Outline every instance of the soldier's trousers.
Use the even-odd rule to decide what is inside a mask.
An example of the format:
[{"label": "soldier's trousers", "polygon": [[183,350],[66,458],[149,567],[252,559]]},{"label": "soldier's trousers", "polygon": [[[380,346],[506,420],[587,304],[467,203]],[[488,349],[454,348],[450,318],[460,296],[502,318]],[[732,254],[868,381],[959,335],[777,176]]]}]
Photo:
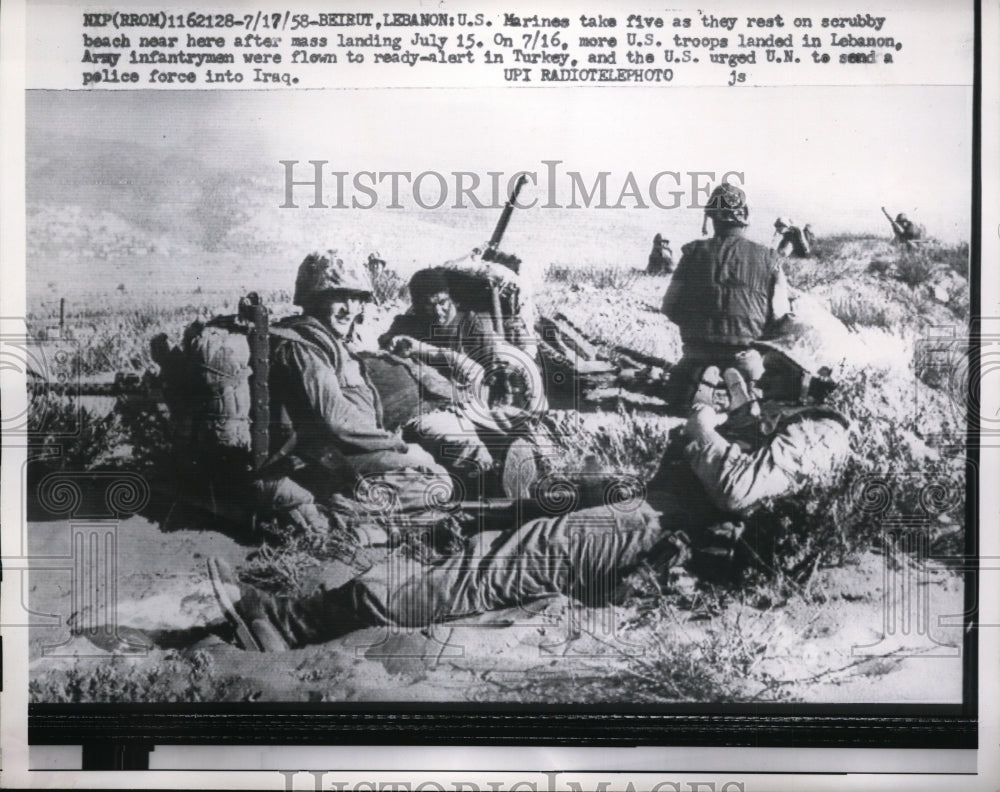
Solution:
[{"label": "soldier's trousers", "polygon": [[738,354],[749,350],[748,346],[705,345],[697,348],[690,345],[685,345],[681,359],[671,368],[665,396],[672,413],[678,415],[686,415],[691,408],[692,400],[706,369],[713,365],[718,367],[720,372],[730,367],[738,367]]},{"label": "soldier's trousers", "polygon": [[428,563],[412,559],[397,550],[367,572],[343,586],[300,598],[269,597],[264,600],[269,616],[292,647],[327,640],[360,627],[390,625],[413,628],[525,604],[549,595],[564,594],[593,605],[613,601],[620,579],[642,561],[669,565],[679,554],[672,536],[662,528],[659,514],[641,500],[620,507],[602,506],[557,516],[533,519],[517,530],[485,532],[469,539],[461,553]]},{"label": "soldier's trousers", "polygon": [[429,453],[416,444],[411,444],[406,453],[390,450],[376,451],[339,458],[335,465],[326,466],[316,463],[307,465],[286,476],[258,482],[256,488],[259,505],[273,512],[289,512],[327,498],[335,493],[354,499],[365,509],[383,512],[418,510],[428,508],[449,500],[453,494],[453,482],[446,470],[434,461]]},{"label": "soldier's trousers", "polygon": [[[408,441],[413,441],[440,460],[449,468],[462,471],[480,470],[487,471],[493,467],[497,444],[491,443],[492,449],[487,446],[482,437],[484,430],[455,410],[438,410],[418,416],[404,427],[404,435]],[[499,427],[494,434],[498,439],[501,435]]]},{"label": "soldier's trousers", "polygon": [[264,598],[269,615],[291,646],[324,641],[363,626],[419,627],[517,605],[554,594],[564,594],[594,605],[613,600],[620,579],[642,561],[660,567],[676,564],[681,553],[674,531],[686,527],[696,512],[701,520],[746,515],[764,499],[789,494],[808,481],[826,482],[849,453],[847,428],[836,418],[819,414],[785,424],[756,451],[749,452],[715,434],[685,447],[687,471],[702,487],[685,486],[666,491],[670,470],[664,469],[651,481],[648,495],[657,508],[639,500],[535,519],[512,531],[488,531],[471,538],[460,553],[428,564],[395,551],[367,572],[339,588],[300,598]]}]

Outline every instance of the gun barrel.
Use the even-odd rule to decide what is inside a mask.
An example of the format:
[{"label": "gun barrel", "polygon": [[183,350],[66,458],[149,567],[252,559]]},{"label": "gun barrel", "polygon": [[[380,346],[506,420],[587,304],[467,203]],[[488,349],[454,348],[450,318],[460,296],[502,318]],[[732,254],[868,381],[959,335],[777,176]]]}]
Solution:
[{"label": "gun barrel", "polygon": [[490,239],[488,245],[489,249],[494,250],[499,246],[507,227],[514,209],[517,198],[522,188],[527,181],[526,175],[521,174],[518,179],[512,192],[502,211],[501,215]]}]

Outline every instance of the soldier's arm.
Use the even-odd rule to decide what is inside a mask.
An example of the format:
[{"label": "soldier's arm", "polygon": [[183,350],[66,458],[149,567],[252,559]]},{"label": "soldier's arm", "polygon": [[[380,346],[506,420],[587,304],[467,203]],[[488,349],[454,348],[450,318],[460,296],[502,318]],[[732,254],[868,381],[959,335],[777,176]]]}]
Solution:
[{"label": "soldier's arm", "polygon": [[661,310],[672,322],[679,325],[679,320],[684,312],[683,294],[687,278],[687,274],[691,265],[690,256],[685,246],[682,250],[682,255],[662,301]]},{"label": "soldier's arm", "polygon": [[842,424],[830,417],[797,421],[781,429],[754,453],[744,452],[737,444],[728,442],[713,429],[685,447],[684,456],[716,507],[743,516],[749,514],[765,499],[791,495],[809,482],[826,482],[849,454],[848,431]]},{"label": "soldier's arm", "polygon": [[301,428],[301,434],[312,431],[325,432],[341,446],[361,452],[388,450],[405,451],[406,445],[400,437],[379,427],[376,415],[366,413],[350,402],[343,392],[335,370],[315,352],[301,344],[287,344],[279,360],[293,376],[293,382],[299,387],[315,418],[315,426]]},{"label": "soldier's arm", "polygon": [[786,276],[780,262],[775,260],[769,311],[769,330],[773,331],[779,328],[783,320],[792,314],[789,288]]},{"label": "soldier's arm", "polygon": [[467,350],[472,353],[477,361],[484,365],[491,363],[497,359],[501,339],[498,338],[490,316],[474,311],[469,318],[466,337],[473,343],[474,350]]},{"label": "soldier's arm", "polygon": [[435,366],[446,366],[458,380],[465,382],[483,381],[484,375],[484,367],[465,354],[445,347],[440,347],[424,342],[418,341],[412,351],[414,355],[425,364]]},{"label": "soldier's arm", "polygon": [[388,331],[380,336],[378,339],[379,346],[384,349],[389,349],[394,338],[401,335],[412,335],[410,324],[407,315],[397,315],[393,320]]}]

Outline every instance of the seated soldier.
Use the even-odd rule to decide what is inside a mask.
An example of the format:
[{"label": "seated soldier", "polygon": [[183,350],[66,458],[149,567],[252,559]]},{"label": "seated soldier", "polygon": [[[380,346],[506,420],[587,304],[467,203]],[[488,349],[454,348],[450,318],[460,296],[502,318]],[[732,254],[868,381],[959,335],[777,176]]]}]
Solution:
[{"label": "seated soldier", "polygon": [[905,213],[900,213],[896,216],[893,226],[895,242],[908,244],[916,241],[920,241],[923,237],[924,231],[923,227],[910,220]]},{"label": "seated soldier", "polygon": [[662,312],[679,327],[683,348],[682,357],[670,371],[667,400],[678,415],[685,415],[706,368],[715,365],[722,371],[734,366],[747,368],[741,360],[758,340],[780,334],[791,310],[787,282],[778,256],[767,248],[744,238],[744,228],[748,225],[749,209],[744,191],[725,182],[714,189],[705,210],[705,222],[712,220],[714,237],[685,244],[680,262],[663,299]]},{"label": "seated soldier", "polygon": [[[388,331],[379,338],[380,346],[393,350],[399,345],[409,353],[417,349],[423,362],[440,369],[446,374],[455,373],[455,356],[433,352],[435,348],[463,354],[484,369],[489,390],[490,406],[513,406],[537,416],[547,408],[541,377],[536,364],[528,352],[507,342],[503,335],[495,329],[491,317],[481,312],[461,309],[456,303],[445,270],[441,268],[432,268],[416,272],[409,283],[412,311],[395,317]],[[430,347],[420,348],[415,341],[422,341]],[[519,320],[519,317],[509,317],[506,321]]]},{"label": "seated soldier", "polygon": [[365,301],[371,299],[371,285],[361,272],[351,268],[332,250],[308,255],[298,269],[293,300],[303,312],[271,326],[272,347],[269,379],[271,403],[270,443],[272,452],[255,485],[263,511],[303,526],[326,528],[327,522],[315,505],[338,494],[383,505],[386,498],[403,510],[435,505],[427,502],[431,494],[443,500],[451,495],[451,481],[446,471],[424,450],[383,427],[380,399],[361,362],[348,343]]},{"label": "seated soldier", "polygon": [[465,354],[480,365],[487,366],[494,360],[499,339],[489,316],[474,311],[460,310],[453,299],[444,269],[432,268],[418,271],[411,279],[409,285],[412,311],[395,317],[388,331],[378,339],[382,348],[390,348],[400,339],[417,340]]},{"label": "seated soldier", "polygon": [[670,247],[670,241],[658,233],[654,236],[652,249],[649,255],[646,272],[655,275],[672,273],[674,269],[673,253]]},{"label": "seated soldier", "polygon": [[240,583],[224,561],[209,560],[209,575],[223,612],[236,630],[237,642],[250,651],[279,651],[329,640],[361,627],[391,625],[414,628],[527,603],[554,594],[565,594],[592,606],[610,602],[621,579],[641,563],[665,570],[683,563],[689,555],[688,531],[694,513],[702,521],[744,517],[767,498],[791,494],[810,483],[829,481],[849,454],[846,419],[830,409],[801,406],[756,434],[756,445],[746,446],[723,439],[721,421],[730,416],[738,426],[743,403],[728,417],[703,404],[694,409],[684,429],[682,459],[690,476],[675,476],[679,467],[666,461],[649,486],[647,499],[610,503],[562,515],[534,518],[515,530],[485,532],[468,540],[461,552],[428,563],[403,560],[394,554],[341,587],[301,597],[277,597]]}]

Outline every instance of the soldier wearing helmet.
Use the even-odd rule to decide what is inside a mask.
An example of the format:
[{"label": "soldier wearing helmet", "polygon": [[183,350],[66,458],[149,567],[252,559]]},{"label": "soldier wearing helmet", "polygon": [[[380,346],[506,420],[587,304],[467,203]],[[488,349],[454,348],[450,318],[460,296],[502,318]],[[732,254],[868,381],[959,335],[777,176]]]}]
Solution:
[{"label": "soldier wearing helmet", "polygon": [[886,218],[890,223],[893,231],[895,243],[913,247],[913,243],[922,241],[925,235],[925,230],[923,226],[912,221],[908,217],[905,213],[898,213],[894,220],[883,205],[882,211]]},{"label": "soldier wearing helmet", "polygon": [[808,226],[802,229],[794,225],[790,219],[779,217],[774,224],[775,234],[780,237],[776,248],[779,255],[805,259],[811,255],[810,233],[807,233]]},{"label": "soldier wearing helmet", "polygon": [[910,242],[915,240],[919,240],[922,236],[922,230],[919,226],[909,219],[905,213],[900,213],[895,217],[894,228],[895,236],[897,242]]},{"label": "soldier wearing helmet", "polygon": [[270,379],[272,421],[270,435],[272,453],[259,488],[266,506],[289,513],[293,522],[323,522],[314,505],[336,494],[359,498],[377,492],[383,503],[404,508],[422,506],[428,492],[447,499],[451,491],[450,477],[421,447],[405,443],[400,435],[384,428],[380,398],[368,377],[363,362],[350,347],[353,327],[362,315],[364,303],[372,298],[371,284],[362,268],[346,264],[333,249],[308,255],[299,267],[293,301],[303,312],[273,325]]},{"label": "soldier wearing helmet", "polygon": [[666,274],[671,274],[674,270],[674,266],[673,253],[670,247],[670,240],[666,239],[658,232],[654,237],[651,251],[648,257],[646,272],[651,275]]},{"label": "soldier wearing helmet", "polygon": [[[662,312],[679,327],[683,346],[683,357],[671,372],[670,402],[679,413],[687,410],[706,370],[715,366],[719,372],[740,367],[753,342],[779,331],[781,320],[791,312],[787,283],[776,252],[744,238],[744,229],[748,224],[749,210],[743,189],[725,182],[713,190],[705,210],[703,233],[711,219],[714,233],[711,238],[692,242],[682,247],[682,256],[662,304]],[[757,374],[744,365],[743,377],[753,379]]]}]

